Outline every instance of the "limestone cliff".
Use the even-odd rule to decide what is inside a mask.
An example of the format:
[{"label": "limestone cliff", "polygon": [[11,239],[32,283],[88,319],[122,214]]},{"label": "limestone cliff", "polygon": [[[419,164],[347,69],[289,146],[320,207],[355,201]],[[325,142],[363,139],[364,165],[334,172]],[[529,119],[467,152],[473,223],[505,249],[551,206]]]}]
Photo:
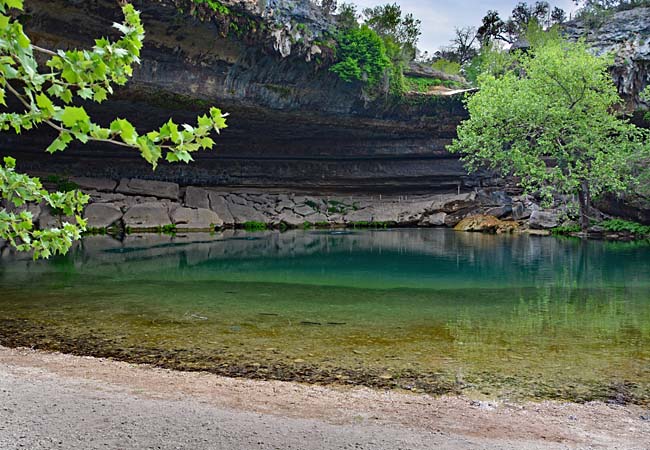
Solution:
[{"label": "limestone cliff", "polygon": [[[171,115],[178,121],[190,120],[213,104],[230,113],[229,128],[218,139],[218,151],[201,155],[192,166],[162,166],[154,173],[132,152],[97,145],[77,147],[51,158],[42,152],[50,136],[43,130],[17,138],[8,134],[0,137],[3,150],[12,154],[19,150],[23,169],[115,178],[145,177],[178,182],[183,184],[297,187],[324,189],[454,189],[466,176],[460,162],[444,150],[465,112],[459,97],[436,97],[417,95],[399,99],[384,97],[373,100],[364,95],[361,83],[345,83],[327,69],[327,44],[320,43],[330,22],[309,0],[224,1],[228,15],[214,18],[184,0],[141,0],[133,3],[141,12],[147,35],[140,65],[128,85],[100,108],[87,105],[93,117],[101,122],[116,116],[128,117],[140,128],[157,126]],[[52,49],[91,46],[94,38],[111,33],[111,24],[121,18],[116,0],[27,0],[24,21],[27,32],[39,45]]]},{"label": "limestone cliff", "polygon": [[600,26],[593,28],[581,21],[570,22],[565,29],[568,36],[574,39],[584,38],[589,45],[596,50],[598,54],[613,53],[615,57],[615,65],[612,69],[613,76],[620,93],[632,111],[640,107],[647,109],[650,105],[644,104],[639,98],[639,94],[650,82],[650,7],[641,7],[625,11],[618,12],[607,18]]}]

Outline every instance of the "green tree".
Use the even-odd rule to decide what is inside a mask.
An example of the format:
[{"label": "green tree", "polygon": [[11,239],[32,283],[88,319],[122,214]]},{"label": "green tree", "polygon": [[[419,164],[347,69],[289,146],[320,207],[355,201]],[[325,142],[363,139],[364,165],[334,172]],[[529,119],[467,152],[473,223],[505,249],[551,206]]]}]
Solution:
[{"label": "green tree", "polygon": [[371,87],[377,86],[382,79],[386,70],[391,65],[386,53],[386,48],[381,38],[366,25],[356,28],[352,28],[340,34],[338,39],[337,59],[340,61],[329,69],[342,79],[349,82],[357,80],[365,81]]},{"label": "green tree", "polygon": [[337,24],[339,29],[344,30],[359,28],[359,16],[356,5],[349,3],[344,3],[339,6],[337,11],[336,18]]},{"label": "green tree", "polygon": [[622,192],[638,180],[632,162],[649,153],[643,138],[642,131],[613,113],[622,104],[608,70],[612,60],[608,57],[598,57],[589,52],[584,43],[570,43],[554,35],[549,37],[533,39],[531,52],[516,54],[515,62],[494,72],[483,73],[478,80],[480,91],[466,100],[470,118],[458,127],[458,137],[448,149],[453,152],[463,152],[463,160],[471,171],[483,166],[502,174],[518,176],[527,192],[538,192],[548,203],[556,195],[572,195],[578,199],[581,227],[588,227],[592,198],[606,192]]},{"label": "green tree", "polygon": [[375,31],[386,41],[391,41],[399,46],[403,54],[408,60],[412,60],[416,57],[417,43],[421,34],[421,21],[417,19],[411,14],[402,15],[401,7],[395,3],[364,9],[365,22],[369,27]]},{"label": "green tree", "polygon": [[[10,95],[22,106],[18,112],[0,112],[0,130],[21,133],[40,125],[50,126],[59,134],[46,150],[51,153],[62,151],[73,141],[84,143],[91,141],[104,142],[135,149],[155,168],[161,158],[171,162],[190,162],[194,151],[213,148],[214,142],[209,134],[226,127],[225,116],[218,108],[211,108],[209,114],[198,117],[197,125],[179,125],[170,120],[157,130],[140,134],[128,120],[117,118],[106,128],[93,122],[83,106],[74,106],[74,101],[79,99],[101,103],[112,93],[114,85],[124,85],[132,74],[134,64],[138,63],[144,32],[138,13],[130,4],[123,6],[124,22],[113,26],[123,35],[115,43],[104,38],[95,40],[95,46],[89,50],[54,51],[34,46],[15,17],[23,8],[23,0],[0,0],[0,103],[6,107],[6,95]],[[33,251],[35,258],[65,253],[86,228],[81,215],[88,198],[79,191],[47,193],[38,179],[16,172],[16,160],[8,156],[0,166],[0,191],[2,198],[9,207],[0,210],[0,237],[21,251]],[[69,222],[64,222],[57,228],[42,230],[35,229],[31,213],[23,208],[27,202],[44,203],[62,215],[75,217]],[[42,54],[47,60],[39,67],[34,53]]]}]

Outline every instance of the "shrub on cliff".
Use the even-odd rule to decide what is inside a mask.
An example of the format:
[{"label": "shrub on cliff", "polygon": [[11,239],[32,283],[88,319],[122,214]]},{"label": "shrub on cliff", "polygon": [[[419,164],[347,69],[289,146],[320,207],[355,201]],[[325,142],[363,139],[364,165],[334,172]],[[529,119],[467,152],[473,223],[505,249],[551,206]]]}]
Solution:
[{"label": "shrub on cliff", "polygon": [[405,91],[404,70],[407,64],[415,58],[417,42],[421,33],[421,22],[410,14],[403,15],[400,6],[396,4],[388,4],[362,10],[366,22],[359,27],[357,11],[354,5],[342,4],[337,17],[339,32],[336,39],[338,44],[336,57],[338,61],[329,69],[346,81],[365,81],[370,89],[367,93],[375,94],[380,93],[385,94],[389,92],[400,96]]},{"label": "shrub on cliff", "polygon": [[330,70],[335,73],[342,79],[349,82],[358,80],[366,82],[369,86],[374,87],[378,85],[382,79],[386,70],[390,65],[390,61],[386,53],[386,48],[380,36],[364,24],[362,27],[349,29],[339,34],[338,39],[337,59],[339,62],[333,65]]},{"label": "shrub on cliff", "polygon": [[[124,23],[113,25],[123,36],[114,42],[104,38],[95,40],[95,46],[90,50],[53,51],[33,45],[14,16],[23,8],[23,0],[0,0],[0,104],[7,106],[5,97],[8,93],[21,106],[18,112],[4,112],[0,114],[0,131],[20,133],[41,125],[49,126],[59,134],[46,150],[51,153],[62,151],[73,141],[84,143],[91,141],[106,142],[135,149],[155,168],[161,158],[171,162],[190,162],[194,151],[213,148],[214,142],[209,134],[226,127],[225,116],[218,108],[211,108],[209,114],[199,117],[196,125],[179,125],[170,120],[157,130],[141,135],[127,119],[115,119],[108,128],[93,122],[83,106],[74,106],[74,100],[83,100],[101,103],[113,92],[113,85],[124,85],[132,74],[134,64],[138,63],[144,32],[138,13],[130,4],[123,6]],[[53,254],[65,253],[86,228],[81,214],[89,197],[77,191],[50,193],[43,189],[40,180],[17,172],[15,159],[7,157],[0,166],[0,194],[8,208],[0,210],[0,238],[21,251],[33,251],[35,257],[48,257]],[[76,219],[62,222],[59,227],[43,230],[35,229],[31,213],[21,208],[28,202],[43,203],[65,216]],[[44,67],[37,64],[35,52],[47,58]]]},{"label": "shrub on cliff", "polygon": [[606,192],[621,192],[638,182],[638,162],[650,154],[645,132],[614,113],[621,105],[621,101],[608,71],[611,61],[609,57],[598,57],[589,52],[584,43],[571,43],[551,33],[533,41],[531,51],[515,53],[512,62],[495,71],[483,73],[478,79],[480,91],[466,100],[470,118],[458,127],[458,138],[448,149],[453,152],[464,152],[463,160],[472,171],[482,165],[502,174],[520,177],[525,190],[538,192],[548,200],[557,195],[577,195],[582,228],[589,226],[591,198]]}]

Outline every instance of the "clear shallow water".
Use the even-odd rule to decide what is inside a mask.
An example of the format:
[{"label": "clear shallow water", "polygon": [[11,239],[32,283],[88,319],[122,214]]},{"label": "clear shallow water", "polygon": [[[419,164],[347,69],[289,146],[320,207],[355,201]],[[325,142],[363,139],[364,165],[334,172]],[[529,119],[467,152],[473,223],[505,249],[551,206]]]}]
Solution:
[{"label": "clear shallow water", "polygon": [[389,386],[434,392],[463,391],[508,397],[564,398],[582,400],[595,398],[648,403],[650,394],[650,247],[646,245],[582,241],[522,236],[497,236],[438,230],[384,230],[357,232],[232,233],[212,235],[127,237],[123,243],[107,237],[86,238],[69,256],[45,262],[7,258],[0,260],[0,343],[41,347],[243,376]]}]

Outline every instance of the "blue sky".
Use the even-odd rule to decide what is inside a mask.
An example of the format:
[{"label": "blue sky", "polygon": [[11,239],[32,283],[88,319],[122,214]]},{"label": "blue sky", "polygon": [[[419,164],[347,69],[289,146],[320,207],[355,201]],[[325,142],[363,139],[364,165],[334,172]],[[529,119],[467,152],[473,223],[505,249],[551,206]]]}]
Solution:
[{"label": "blue sky", "polygon": [[[495,9],[499,11],[502,17],[508,17],[513,8],[519,0],[494,0],[490,1],[464,0],[352,0],[361,8],[370,7],[386,3],[398,3],[401,7],[403,12],[411,13],[422,21],[422,35],[420,39],[419,47],[430,52],[434,52],[439,48],[448,44],[449,40],[453,37],[454,27],[471,26],[479,26],[482,18],[488,10]],[[568,13],[575,10],[573,0],[548,1],[553,6],[558,6],[564,9]]]}]

